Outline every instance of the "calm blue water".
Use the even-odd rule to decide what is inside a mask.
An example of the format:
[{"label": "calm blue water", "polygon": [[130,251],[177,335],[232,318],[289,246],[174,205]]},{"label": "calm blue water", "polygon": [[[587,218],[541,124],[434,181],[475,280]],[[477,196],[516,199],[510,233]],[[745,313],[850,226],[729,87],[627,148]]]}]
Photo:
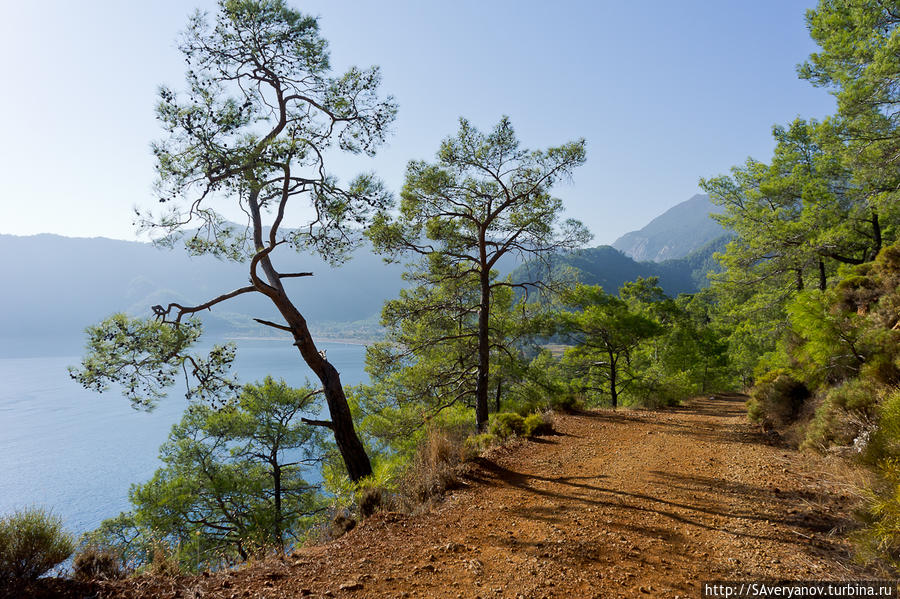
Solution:
[{"label": "calm blue water", "polygon": [[[182,390],[175,390],[151,413],[134,411],[126,399],[113,392],[98,394],[83,389],[67,375],[67,367],[79,363],[78,350],[49,351],[29,348],[24,357],[0,357],[0,515],[30,505],[46,506],[62,517],[69,530],[78,533],[93,529],[104,519],[114,516],[129,507],[127,496],[130,484],[147,480],[158,466],[157,453],[172,425],[180,419],[186,404]],[[299,386],[313,376],[303,363],[296,349],[284,341],[243,341],[239,342],[235,370],[241,383],[259,380],[268,374]],[[326,349],[329,360],[339,369],[344,384],[356,384],[365,381],[363,346],[337,343],[319,343],[320,349]],[[14,354],[9,343],[0,339],[0,356]]]}]

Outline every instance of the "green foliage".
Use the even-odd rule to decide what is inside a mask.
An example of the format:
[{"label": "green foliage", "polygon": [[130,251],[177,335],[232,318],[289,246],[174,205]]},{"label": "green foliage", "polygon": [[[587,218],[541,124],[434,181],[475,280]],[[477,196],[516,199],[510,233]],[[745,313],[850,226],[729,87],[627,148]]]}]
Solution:
[{"label": "green foliage", "polygon": [[864,456],[867,462],[877,465],[886,460],[893,461],[898,464],[900,460],[900,390],[895,388],[882,393],[877,408],[877,427],[873,429]]},{"label": "green foliage", "polygon": [[[179,45],[189,67],[184,95],[164,86],[160,89],[157,116],[169,136],[153,145],[159,177],[157,187],[164,210],[157,214],[145,210],[137,213],[142,227],[165,234],[159,243],[169,246],[181,239],[193,254],[210,253],[230,260],[249,261],[263,248],[253,236],[264,236],[259,216],[278,210],[289,198],[306,197],[313,206],[311,224],[280,232],[281,216],[276,216],[265,236],[298,249],[312,250],[331,262],[341,262],[357,237],[349,230],[386,206],[390,196],[371,175],[362,175],[343,187],[325,168],[323,156],[332,148],[352,153],[375,154],[397,112],[393,99],[379,100],[380,73],[376,67],[363,70],[356,67],[335,76],[331,71],[326,41],[320,35],[316,19],[293,10],[280,0],[260,0],[251,2],[220,2],[212,24],[200,11],[192,17]],[[251,228],[232,225],[213,205],[215,191],[232,197],[245,208]],[[301,176],[304,184],[287,184]]]},{"label": "green foliage", "polygon": [[295,389],[268,377],[262,383],[246,385],[238,396],[228,399],[220,409],[196,404],[190,407],[160,450],[162,466],[147,483],[133,486],[130,495],[134,511],[104,523],[91,539],[101,546],[115,548],[132,567],[147,566],[161,550],[185,568],[231,563],[260,551],[284,548],[285,544],[300,541],[322,504],[317,492],[302,479],[302,465],[318,461],[312,456],[321,442],[319,430],[300,421],[314,410],[315,389]]},{"label": "green foliage", "polygon": [[723,211],[718,220],[736,234],[719,259],[725,270],[712,278],[720,320],[729,332],[729,358],[745,383],[756,373],[756,384],[747,408],[753,418],[775,424],[791,423],[809,448],[852,444],[875,469],[880,481],[869,497],[867,526],[858,537],[865,558],[878,560],[900,570],[900,396],[896,390],[900,380],[900,207],[897,191],[900,187],[900,131],[896,115],[900,102],[898,46],[900,18],[895,2],[820,0],[816,8],[806,13],[810,34],[820,48],[800,69],[801,77],[832,90],[838,101],[838,113],[822,122],[800,120],[772,130],[777,144],[769,164],[751,159],[728,175],[700,182]]},{"label": "green foliage", "polygon": [[897,28],[899,21],[895,4],[891,2],[820,0],[818,7],[807,12],[807,22],[811,36],[820,47],[800,69],[800,76],[819,86],[830,88],[838,100],[838,113],[833,119],[835,135],[848,145],[843,159],[853,169],[855,185],[867,192],[869,208],[877,215],[897,217],[898,152],[900,137],[895,116],[900,97],[894,83],[900,71],[900,63],[897,59]]},{"label": "green foliage", "polygon": [[[361,174],[344,185],[328,170],[325,158],[338,151],[372,156],[384,141],[398,109],[392,98],[379,98],[380,69],[352,67],[342,75],[332,73],[326,41],[320,36],[317,19],[290,9],[283,0],[220,0],[213,18],[197,10],[178,44],[187,65],[184,91],[160,87],[156,115],[165,131],[165,138],[153,144],[160,210],[137,209],[137,225],[161,246],[170,248],[181,241],[190,254],[205,254],[248,264],[248,284],[193,306],[175,303],[153,306],[155,320],[134,320],[118,315],[91,329],[88,356],[72,375],[88,388],[100,391],[119,383],[136,406],[151,408],[173,382],[177,371],[194,378],[190,394],[210,401],[237,389],[226,371],[233,358],[233,346],[218,347],[205,359],[184,352],[198,338],[200,325],[186,318],[244,294],[260,293],[271,301],[283,322],[257,321],[290,332],[301,356],[323,384],[338,449],[352,478],[357,479],[371,473],[370,461],[355,431],[337,370],[315,346],[306,320],[292,301],[282,280],[311,274],[277,269],[272,255],[279,246],[315,254],[334,266],[342,263],[362,240],[361,230],[391,205],[391,195],[372,174]],[[305,200],[308,207],[288,214],[309,216],[305,221],[285,223],[286,205],[296,206]],[[234,224],[224,214],[245,214],[246,222]]]},{"label": "green foliage", "polygon": [[865,526],[856,536],[859,552],[865,561],[879,561],[885,563],[895,571],[900,570],[900,390],[895,389],[886,394],[878,408],[878,426],[873,432],[865,456],[869,462],[874,464],[877,477],[876,484],[868,491],[866,510],[863,516]]},{"label": "green foliage", "polygon": [[87,352],[80,367],[69,367],[70,376],[86,388],[98,392],[109,390],[115,384],[135,407],[150,410],[175,382],[179,373],[191,372],[193,383],[187,395],[202,400],[210,400],[237,388],[229,373],[235,350],[234,344],[215,345],[205,357],[188,352],[202,334],[199,320],[191,319],[178,323],[169,323],[156,319],[132,318],[120,313],[107,318],[99,324],[88,328]]},{"label": "green foliage", "polygon": [[[564,295],[563,302],[571,310],[559,313],[557,331],[574,346],[565,351],[562,363],[576,381],[582,392],[590,392],[609,396],[613,407],[617,406],[620,393],[629,389],[640,376],[640,371],[632,360],[633,353],[641,343],[660,334],[663,330],[658,322],[635,307],[634,304],[606,293],[600,287],[579,285]],[[642,282],[625,289],[626,295],[637,301],[640,295],[662,293],[654,282],[649,286]]]},{"label": "green foliage", "polygon": [[488,432],[501,440],[516,436],[523,436],[525,432],[525,418],[516,413],[496,413],[491,416],[488,428]]},{"label": "green foliage", "polygon": [[[509,119],[504,117],[490,133],[483,134],[462,118],[457,134],[442,143],[435,163],[409,162],[397,219],[381,213],[367,233],[375,248],[393,261],[409,255],[419,259],[408,264],[406,278],[418,285],[402,294],[400,300],[386,304],[383,317],[390,336],[402,338],[402,350],[383,348],[371,358],[377,378],[390,378],[386,368],[424,370],[433,377],[412,376],[395,382],[392,386],[405,396],[410,378],[442,386],[443,405],[469,397],[474,398],[477,427],[484,427],[488,414],[488,396],[499,356],[508,347],[513,323],[500,316],[512,313],[501,304],[512,301],[499,296],[513,288],[549,286],[549,277],[517,283],[497,279],[493,272],[500,259],[511,253],[538,258],[585,243],[591,237],[581,223],[570,219],[560,223],[563,202],[551,194],[552,187],[585,161],[584,139],[545,150],[532,151],[521,149]],[[418,390],[413,394],[433,395]]]},{"label": "green foliage", "polygon": [[752,413],[763,420],[767,420],[774,424],[783,425],[793,422],[799,414],[804,402],[811,396],[810,391],[803,382],[796,379],[788,372],[782,369],[777,369],[768,372],[757,378],[756,384],[751,392],[751,399],[755,404]]},{"label": "green foliage", "polygon": [[548,414],[531,414],[525,417],[523,424],[523,436],[530,437],[545,436],[553,433],[553,423]]},{"label": "green foliage", "polygon": [[466,450],[476,455],[489,449],[503,442],[494,435],[490,433],[482,433],[468,437],[465,442],[465,446]]},{"label": "green foliage", "polygon": [[367,497],[378,495],[383,503],[389,497],[399,492],[398,481],[401,474],[399,460],[386,458],[381,458],[374,461],[372,474],[357,481],[350,480],[339,464],[332,462],[326,462],[323,466],[322,471],[324,490],[330,494],[330,507],[332,512],[337,513],[358,511],[367,501]]},{"label": "green foliage", "polygon": [[21,510],[0,518],[0,587],[12,587],[38,578],[68,559],[75,549],[74,541],[71,535],[64,530],[61,519],[40,508],[32,508]]},{"label": "green foliage", "polygon": [[887,459],[880,464],[878,470],[880,480],[877,487],[869,491],[865,511],[862,515],[865,527],[854,535],[859,556],[867,563],[881,562],[895,571],[900,570],[900,462],[896,459]]},{"label": "green foliage", "polygon": [[507,412],[492,414],[489,422],[488,431],[489,438],[473,440],[471,445],[479,446],[489,443],[501,442],[513,437],[533,437],[546,435],[553,432],[552,422],[548,415],[534,413],[524,417],[518,413]]},{"label": "green foliage", "polygon": [[865,446],[871,441],[869,434],[875,427],[877,413],[882,394],[882,388],[873,380],[862,378],[853,378],[837,386],[829,388],[824,392],[824,396],[807,428],[806,437],[802,445],[822,450],[832,446],[845,446],[857,443],[859,449],[870,449]]}]

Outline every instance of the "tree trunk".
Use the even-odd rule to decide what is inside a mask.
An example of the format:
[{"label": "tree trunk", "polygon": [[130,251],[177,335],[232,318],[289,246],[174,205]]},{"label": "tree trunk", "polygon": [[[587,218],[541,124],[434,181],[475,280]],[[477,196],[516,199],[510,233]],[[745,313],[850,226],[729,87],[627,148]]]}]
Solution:
[{"label": "tree trunk", "polygon": [[[306,363],[321,382],[331,420],[330,428],[351,480],[356,481],[372,474],[371,464],[364,447],[356,433],[350,409],[337,370],[318,350],[311,337],[306,321],[288,297],[278,273],[272,265],[269,255],[265,254],[258,262],[268,282],[268,287],[260,281],[251,262],[251,279],[256,287],[275,304],[293,335],[294,343]],[[252,216],[254,241],[257,252],[264,252],[259,205],[257,201],[259,190],[255,190],[251,195],[248,202]],[[274,232],[270,243],[274,244]]]},{"label": "tree trunk", "polygon": [[331,428],[336,444],[352,481],[357,481],[372,474],[371,464],[365,449],[356,433],[351,413],[340,379],[338,372],[316,347],[309,332],[306,321],[283,293],[276,295],[272,298],[291,330],[295,345],[306,363],[315,374],[322,385],[331,420]]},{"label": "tree trunk", "polygon": [[796,291],[804,291],[804,284],[802,270],[800,269],[796,269]]},{"label": "tree trunk", "polygon": [[274,503],[275,514],[274,535],[280,551],[284,552],[282,524],[281,469],[277,462],[273,464]]},{"label": "tree trunk", "polygon": [[489,272],[483,268],[480,274],[481,300],[478,324],[478,365],[476,385],[476,423],[479,431],[483,431],[488,420],[488,390],[489,352],[490,279],[489,281]]},{"label": "tree trunk", "polygon": [[610,360],[609,365],[610,374],[609,378],[610,382],[610,391],[612,406],[614,410],[617,409],[618,392],[617,389],[617,365],[612,352],[608,352],[609,360]]},{"label": "tree trunk", "polygon": [[498,376],[497,389],[495,399],[495,412],[499,414],[501,407],[502,383],[502,376]]},{"label": "tree trunk", "polygon": [[882,233],[878,213],[873,210],[871,224],[872,222],[873,236],[873,249],[869,260],[874,260],[880,251],[882,246]]},{"label": "tree trunk", "polygon": [[824,261],[820,258],[818,262],[819,274],[819,288],[822,292],[826,290],[827,281]]}]

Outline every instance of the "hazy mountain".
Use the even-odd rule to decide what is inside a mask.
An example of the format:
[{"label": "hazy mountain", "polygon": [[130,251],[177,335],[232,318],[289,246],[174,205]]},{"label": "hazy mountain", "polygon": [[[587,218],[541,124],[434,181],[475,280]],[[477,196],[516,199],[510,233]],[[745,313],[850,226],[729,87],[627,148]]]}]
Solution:
[{"label": "hazy mountain", "polygon": [[673,207],[654,219],[640,230],[627,233],[612,243],[612,247],[639,262],[649,261],[660,262],[670,259],[682,258],[720,237],[727,232],[708,215],[722,210],[710,202],[708,195],[699,194]]},{"label": "hazy mountain", "polygon": [[[61,339],[81,336],[84,328],[117,311],[124,311],[134,315],[150,315],[150,305],[173,302],[194,305],[245,285],[248,280],[247,265],[224,262],[211,257],[191,257],[182,250],[159,250],[150,244],[97,238],[69,238],[47,234],[24,237],[0,235],[0,275],[5,291],[0,297],[0,338],[55,337]],[[378,314],[384,301],[397,295],[403,286],[398,265],[385,265],[380,257],[360,248],[349,262],[335,269],[318,259],[286,250],[275,255],[276,263],[286,271],[313,271],[313,277],[285,280],[297,305],[313,327],[319,322],[334,321],[346,322],[369,319]],[[246,294],[232,299],[202,314],[206,329],[212,332],[257,333],[265,329],[251,320],[251,316],[278,321],[278,315],[269,302],[257,294]]]},{"label": "hazy mountain", "polygon": [[[681,293],[692,293],[708,286],[707,272],[718,269],[712,254],[723,250],[729,236],[723,235],[682,258],[667,260],[660,262],[638,262],[610,246],[601,246],[585,249],[554,257],[553,264],[554,269],[568,268],[572,270],[579,281],[586,284],[599,285],[609,292],[615,293],[625,282],[634,280],[640,277],[658,276],[660,285],[668,295],[674,297]],[[512,275],[515,280],[524,281],[534,278],[528,273],[535,266],[526,264],[514,271]]]},{"label": "hazy mountain", "polygon": [[[192,306],[247,284],[247,265],[221,261],[208,256],[192,257],[182,250],[159,250],[150,244],[97,238],[70,238],[46,234],[23,237],[0,234],[0,277],[5,291],[0,296],[0,339],[41,340],[77,348],[82,343],[84,328],[115,312],[124,311],[132,315],[149,315],[151,305],[176,302]],[[705,273],[713,266],[712,253],[724,247],[723,229],[707,216],[713,208],[706,196],[696,196],[661,215],[639,231],[624,235],[613,247],[602,246],[556,257],[557,267],[574,267],[583,283],[599,284],[611,292],[635,277],[659,276],[662,287],[671,295],[693,291],[706,285]],[[380,257],[363,247],[341,268],[333,268],[311,256],[286,250],[275,253],[276,263],[285,270],[314,272],[314,277],[285,280],[294,300],[313,328],[326,327],[345,335],[360,327],[365,335],[374,330],[384,301],[396,297],[403,286],[401,265],[385,265]],[[272,331],[252,321],[251,316],[278,321],[279,317],[273,306],[258,294],[247,294],[230,300],[202,314],[206,330],[213,333],[242,334],[268,334]],[[0,355],[19,355],[22,348],[0,346]],[[508,272],[518,266],[511,257],[500,270]],[[514,277],[523,277],[527,265],[516,268]],[[627,256],[628,251],[645,262]]]}]

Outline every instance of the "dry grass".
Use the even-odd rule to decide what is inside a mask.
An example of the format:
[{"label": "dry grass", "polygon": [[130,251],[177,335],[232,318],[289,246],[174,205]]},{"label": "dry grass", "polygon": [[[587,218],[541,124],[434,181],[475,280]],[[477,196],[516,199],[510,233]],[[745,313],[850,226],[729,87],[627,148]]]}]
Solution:
[{"label": "dry grass", "polygon": [[72,566],[73,570],[73,578],[80,581],[103,580],[110,580],[119,578],[123,575],[123,571],[120,556],[105,547],[87,546],[79,550],[74,557]]},{"label": "dry grass", "polygon": [[438,429],[431,429],[418,447],[411,466],[400,482],[400,495],[402,503],[410,511],[417,511],[419,507],[427,504],[434,498],[459,485],[460,479],[460,467],[471,455],[465,443],[464,434]]}]

